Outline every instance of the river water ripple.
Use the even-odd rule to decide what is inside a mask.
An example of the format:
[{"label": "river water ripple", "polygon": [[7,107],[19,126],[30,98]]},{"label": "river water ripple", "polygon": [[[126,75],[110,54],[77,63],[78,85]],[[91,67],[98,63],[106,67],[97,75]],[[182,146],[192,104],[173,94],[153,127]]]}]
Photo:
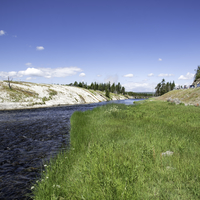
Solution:
[{"label": "river water ripple", "polygon": [[[25,194],[31,194],[31,185],[40,177],[41,171],[44,169],[43,164],[58,153],[59,150],[69,147],[70,139],[69,131],[70,129],[70,118],[74,111],[83,111],[106,104],[106,102],[95,104],[89,104],[47,108],[33,109],[22,110],[4,111],[0,111],[0,199],[12,200],[15,199],[32,199]],[[134,100],[130,100],[115,101],[115,103],[133,104]]]}]

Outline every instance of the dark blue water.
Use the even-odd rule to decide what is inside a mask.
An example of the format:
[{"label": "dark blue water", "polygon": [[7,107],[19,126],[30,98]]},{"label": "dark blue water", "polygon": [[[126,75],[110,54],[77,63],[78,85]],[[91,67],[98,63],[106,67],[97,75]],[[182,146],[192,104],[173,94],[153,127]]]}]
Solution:
[{"label": "dark blue water", "polygon": [[56,155],[61,150],[69,147],[70,137],[69,133],[70,129],[70,118],[74,111],[85,111],[109,103],[122,103],[128,105],[132,105],[133,101],[137,101],[140,99],[129,99],[127,100],[122,100],[106,102],[68,106],[34,109],[17,110],[7,111],[0,111],[0,199],[31,199],[25,195],[31,193],[31,185],[40,175],[44,167],[43,164],[52,157]]}]

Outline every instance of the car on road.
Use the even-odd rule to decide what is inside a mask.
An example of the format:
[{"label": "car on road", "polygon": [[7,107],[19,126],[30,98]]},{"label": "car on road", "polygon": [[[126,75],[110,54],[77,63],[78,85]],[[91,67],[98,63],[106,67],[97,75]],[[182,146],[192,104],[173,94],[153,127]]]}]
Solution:
[{"label": "car on road", "polygon": [[200,87],[200,83],[198,84],[197,85],[196,87]]}]

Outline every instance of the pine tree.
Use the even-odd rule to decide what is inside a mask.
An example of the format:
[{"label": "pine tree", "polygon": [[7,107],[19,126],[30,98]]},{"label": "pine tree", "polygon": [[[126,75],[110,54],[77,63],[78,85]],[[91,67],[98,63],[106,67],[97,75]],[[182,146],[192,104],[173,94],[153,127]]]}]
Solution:
[{"label": "pine tree", "polygon": [[94,89],[94,86],[93,81],[90,86],[91,89]]},{"label": "pine tree", "polygon": [[110,93],[107,87],[106,89],[106,97],[110,98]]},{"label": "pine tree", "polygon": [[194,81],[195,81],[200,78],[200,65],[199,67],[198,65],[197,69],[196,71],[195,69],[196,73],[194,77]]},{"label": "pine tree", "polygon": [[156,96],[160,96],[161,92],[160,93],[161,87],[161,83],[158,83],[156,87],[155,86],[156,91],[156,93],[155,91]]},{"label": "pine tree", "polygon": [[126,88],[122,87],[122,94],[125,95],[125,89]]},{"label": "pine tree", "polygon": [[113,83],[111,87],[111,92],[114,93],[116,89],[115,88],[115,83]]}]

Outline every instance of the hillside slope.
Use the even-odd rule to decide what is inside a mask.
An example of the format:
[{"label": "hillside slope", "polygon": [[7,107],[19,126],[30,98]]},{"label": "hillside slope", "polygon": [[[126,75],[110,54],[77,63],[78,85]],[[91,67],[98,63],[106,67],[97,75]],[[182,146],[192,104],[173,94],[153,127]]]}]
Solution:
[{"label": "hillside slope", "polygon": [[177,90],[174,90],[167,93],[159,97],[156,97],[156,99],[161,100],[167,101],[168,99],[172,101],[175,100],[177,101],[178,100],[185,104],[186,105],[198,105],[196,104],[200,105],[200,87],[196,88],[184,89]]},{"label": "hillside slope", "polygon": [[[12,82],[11,85],[12,89],[8,88],[8,83],[5,81],[0,81],[0,110],[13,109],[29,108],[42,107],[46,107],[64,105],[82,104],[87,103],[96,103],[109,100],[105,95],[105,92],[89,90],[72,86],[53,85],[47,84],[39,84],[27,82]],[[119,100],[126,99],[126,97],[122,95],[110,93],[111,100]]]}]

